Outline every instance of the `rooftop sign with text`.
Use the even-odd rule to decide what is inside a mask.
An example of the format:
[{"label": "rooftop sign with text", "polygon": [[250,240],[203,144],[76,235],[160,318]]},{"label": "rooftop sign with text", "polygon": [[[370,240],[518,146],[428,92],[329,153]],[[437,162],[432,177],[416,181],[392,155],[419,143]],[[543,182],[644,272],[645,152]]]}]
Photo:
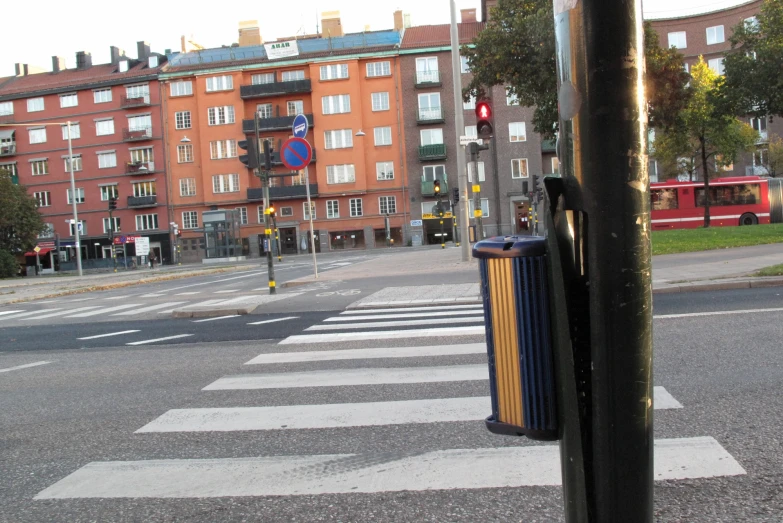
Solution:
[{"label": "rooftop sign with text", "polygon": [[268,59],[272,60],[282,58],[290,57],[299,55],[298,45],[296,40],[289,41],[266,43],[264,45]]}]

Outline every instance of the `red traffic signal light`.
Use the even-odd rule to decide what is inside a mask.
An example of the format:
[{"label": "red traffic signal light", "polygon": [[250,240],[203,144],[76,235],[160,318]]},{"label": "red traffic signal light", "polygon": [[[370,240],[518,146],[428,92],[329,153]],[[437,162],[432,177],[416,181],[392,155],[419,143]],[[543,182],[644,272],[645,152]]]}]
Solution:
[{"label": "red traffic signal light", "polygon": [[493,130],[492,121],[492,109],[489,101],[483,100],[478,102],[477,102],[475,110],[477,119],[477,131],[479,135],[491,135]]}]

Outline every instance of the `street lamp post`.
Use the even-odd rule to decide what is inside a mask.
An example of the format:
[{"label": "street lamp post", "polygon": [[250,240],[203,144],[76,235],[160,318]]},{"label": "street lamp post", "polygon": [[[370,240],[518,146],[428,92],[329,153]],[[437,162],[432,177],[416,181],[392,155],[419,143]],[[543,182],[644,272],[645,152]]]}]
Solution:
[{"label": "street lamp post", "polygon": [[74,236],[76,252],[78,275],[83,276],[81,253],[79,225],[76,198],[76,192],[73,165],[72,138],[71,133],[71,120],[67,121],[68,137],[69,170],[70,176],[71,196],[73,215]]}]

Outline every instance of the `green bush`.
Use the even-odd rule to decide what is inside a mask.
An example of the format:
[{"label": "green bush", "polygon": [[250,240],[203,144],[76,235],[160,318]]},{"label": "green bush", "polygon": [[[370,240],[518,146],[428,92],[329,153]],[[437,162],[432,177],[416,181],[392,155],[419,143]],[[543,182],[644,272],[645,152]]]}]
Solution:
[{"label": "green bush", "polygon": [[0,250],[0,278],[9,278],[17,276],[19,269],[18,263],[15,258],[11,253],[6,251]]}]

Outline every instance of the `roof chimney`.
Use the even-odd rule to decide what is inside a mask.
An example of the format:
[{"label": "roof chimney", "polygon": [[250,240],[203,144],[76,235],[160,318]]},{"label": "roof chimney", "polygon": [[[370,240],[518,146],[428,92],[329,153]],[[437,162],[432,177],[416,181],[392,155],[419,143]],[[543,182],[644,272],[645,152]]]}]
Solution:
[{"label": "roof chimney", "polygon": [[15,63],[15,76],[26,76],[27,74],[27,69],[28,65],[26,64],[19,63]]},{"label": "roof chimney", "polygon": [[482,21],[486,22],[492,19],[492,10],[497,6],[498,0],[485,0],[482,4]]},{"label": "roof chimney", "polygon": [[125,57],[125,51],[118,48],[114,46],[110,46],[110,63],[113,65],[117,65],[121,57]]},{"label": "roof chimney", "polygon": [[57,73],[66,69],[65,57],[52,56],[52,72]]},{"label": "roof chimney", "polygon": [[398,32],[402,31],[404,26],[403,25],[403,14],[402,10],[398,10],[393,13],[394,23],[394,30]]},{"label": "roof chimney", "polygon": [[76,65],[77,69],[89,69],[92,65],[92,60],[91,53],[83,51],[79,51],[76,55]]},{"label": "roof chimney", "polygon": [[322,12],[322,36],[329,37],[340,37],[344,35],[341,23],[339,11]]},{"label": "roof chimney", "polygon": [[474,8],[470,8],[466,9],[460,9],[461,19],[461,23],[473,23],[477,22],[477,10]]},{"label": "roof chimney", "polygon": [[147,42],[143,41],[137,41],[137,57],[139,61],[146,61],[150,54],[150,46]]},{"label": "roof chimney", "polygon": [[257,20],[239,21],[239,33],[238,44],[240,47],[247,46],[255,46],[263,44]]}]

